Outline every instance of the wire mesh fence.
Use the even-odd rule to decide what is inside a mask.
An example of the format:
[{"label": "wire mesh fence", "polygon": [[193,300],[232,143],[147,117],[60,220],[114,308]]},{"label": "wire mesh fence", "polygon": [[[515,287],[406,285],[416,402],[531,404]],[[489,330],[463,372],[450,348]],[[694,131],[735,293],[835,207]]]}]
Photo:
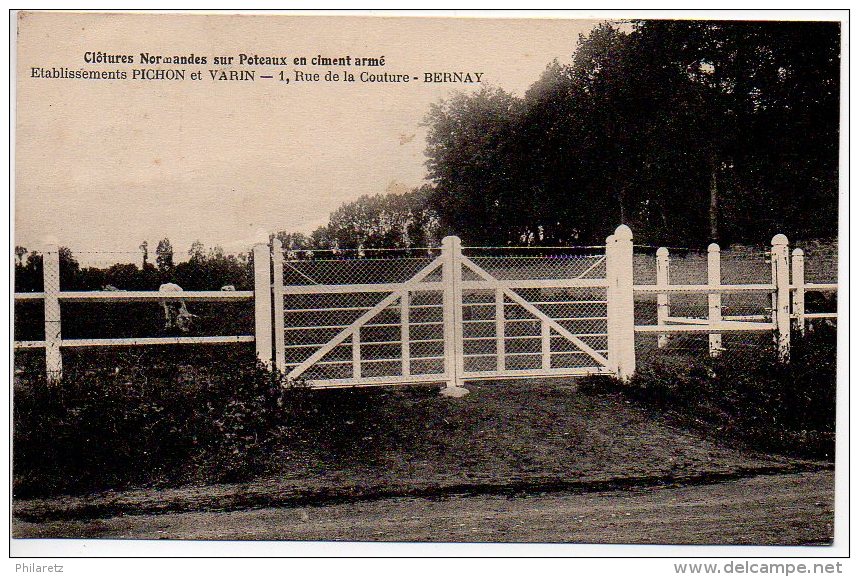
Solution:
[{"label": "wire mesh fence", "polygon": [[[429,283],[441,281],[440,249],[425,248],[400,251],[371,250],[323,251],[283,251],[283,332],[284,365],[287,372],[301,371],[301,377],[308,380],[337,380],[341,379],[399,377],[440,374],[444,372],[444,348],[442,290],[402,290],[402,285],[424,271],[419,280]],[[348,338],[332,344],[333,339],[367,315],[373,316],[360,324]],[[325,350],[324,354],[308,365],[311,356]]]},{"label": "wire mesh fence", "polygon": [[[774,331],[749,330],[745,331],[666,333],[661,340],[658,333],[640,333],[636,335],[637,366],[643,366],[655,360],[700,358],[713,352],[740,362],[759,354],[774,354]],[[774,285],[771,250],[767,247],[737,246],[720,251],[718,260],[719,274],[715,277],[721,285]],[[770,289],[723,293],[717,298],[719,318],[724,321],[768,323],[773,322],[774,295]],[[669,285],[712,285],[708,270],[708,252],[683,249],[669,249]],[[711,314],[711,302],[708,293],[672,293],[668,293],[670,324],[707,324]],[[805,282],[833,283],[837,277],[837,251],[834,243],[811,243],[807,248]],[[634,259],[635,284],[657,284],[657,247],[639,247]],[[658,321],[656,292],[635,292],[635,325],[656,325]],[[835,293],[818,294],[806,292],[806,311],[821,308],[834,313]]]},{"label": "wire mesh fence", "polygon": [[[527,249],[513,249],[468,247],[462,252],[476,268],[472,269],[469,263],[463,266],[463,281],[477,282],[477,286],[463,291],[462,329],[464,368],[466,374],[502,372],[601,368],[600,362],[592,353],[604,356],[607,352],[607,301],[605,285],[605,247],[531,247]],[[494,281],[508,281],[508,291],[500,290]],[[565,286],[566,281],[578,281],[585,286]],[[484,281],[486,288],[482,288],[478,281]],[[546,281],[531,283],[518,281]]]}]

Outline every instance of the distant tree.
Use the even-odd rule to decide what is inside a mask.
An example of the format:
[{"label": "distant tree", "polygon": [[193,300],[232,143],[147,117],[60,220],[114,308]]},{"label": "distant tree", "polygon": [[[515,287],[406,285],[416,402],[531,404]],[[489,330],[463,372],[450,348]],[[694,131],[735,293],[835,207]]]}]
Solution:
[{"label": "distant tree", "polygon": [[174,269],[173,248],[168,238],[163,238],[158,244],[156,251],[156,264],[159,272],[163,279],[167,279],[172,273]]},{"label": "distant tree", "polygon": [[139,247],[142,252],[142,266],[145,268],[148,262],[148,243],[145,239]]},{"label": "distant tree", "polygon": [[198,262],[202,262],[205,258],[205,247],[201,241],[195,240],[192,244],[188,252],[189,257],[191,261]]},{"label": "distant tree", "polygon": [[325,234],[320,234],[318,238],[327,243],[329,248],[354,249],[393,248],[413,248],[438,243],[438,218],[429,205],[431,190],[428,186],[401,194],[393,193],[371,196],[363,196],[357,200],[343,205],[331,214]]}]

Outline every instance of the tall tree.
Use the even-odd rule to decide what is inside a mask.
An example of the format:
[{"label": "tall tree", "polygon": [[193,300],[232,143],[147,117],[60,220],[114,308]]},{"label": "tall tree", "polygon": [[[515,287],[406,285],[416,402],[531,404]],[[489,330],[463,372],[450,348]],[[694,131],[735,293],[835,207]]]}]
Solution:
[{"label": "tall tree", "polygon": [[173,248],[168,238],[163,238],[158,244],[156,251],[156,265],[160,274],[162,275],[162,278],[167,278],[174,271]]}]

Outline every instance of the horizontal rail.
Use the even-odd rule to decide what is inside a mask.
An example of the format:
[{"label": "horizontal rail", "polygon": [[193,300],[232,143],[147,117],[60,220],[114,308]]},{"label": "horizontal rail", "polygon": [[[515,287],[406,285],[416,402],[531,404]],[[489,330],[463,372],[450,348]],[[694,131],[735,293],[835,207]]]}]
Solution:
[{"label": "horizontal rail", "polygon": [[62,301],[71,302],[105,301],[126,302],[171,300],[220,301],[253,300],[254,296],[254,291],[191,291],[171,292],[149,291],[66,291],[57,293],[57,298]]},{"label": "horizontal rail", "polygon": [[535,378],[551,376],[563,377],[568,376],[586,376],[596,374],[614,374],[614,371],[605,367],[597,366],[589,367],[559,368],[541,369],[510,369],[502,371],[464,371],[463,378],[470,380],[493,380],[519,377],[522,378]]},{"label": "horizontal rail", "polygon": [[742,322],[716,322],[718,323],[698,324],[672,325],[635,325],[634,332],[644,332],[661,333],[698,332],[705,333],[755,331],[772,331],[776,326],[772,323]]},{"label": "horizontal rail", "polygon": [[[835,283],[808,283],[804,285],[805,292],[814,291],[824,291],[822,292],[838,291],[838,285]],[[791,286],[791,290],[795,290],[799,287]]]},{"label": "horizontal rail", "polygon": [[14,299],[17,301],[40,300],[44,299],[45,293],[43,292],[29,292],[25,293],[14,293]]},{"label": "horizontal rail", "polygon": [[328,285],[283,285],[283,294],[288,295],[311,294],[339,294],[362,293],[384,292],[388,293],[400,291],[407,285],[410,292],[429,291],[440,291],[444,290],[444,283],[440,282],[428,282],[412,283],[404,282],[402,283],[395,283]]},{"label": "horizontal rail", "polygon": [[[533,305],[554,305],[567,304],[571,305],[586,304],[607,304],[607,300],[574,300],[572,301],[528,301]],[[521,307],[521,305],[517,303],[504,303],[508,306],[517,306]]]},{"label": "horizontal rail", "polygon": [[[534,352],[505,352],[504,357],[526,356],[542,356],[543,352],[541,351]],[[475,358],[496,357],[498,353],[471,353],[462,355],[465,358]],[[549,354],[554,355],[560,354],[571,355],[589,354],[584,351],[549,351]],[[597,353],[607,353],[607,350],[596,350]]]},{"label": "horizontal rail", "polygon": [[804,316],[807,319],[824,319],[837,318],[839,314],[835,313],[805,313]]},{"label": "horizontal rail", "polygon": [[[506,335],[503,337],[507,340],[530,340],[543,339],[542,335],[530,335],[514,336]],[[481,341],[490,340],[494,341],[499,338],[495,336],[482,336],[478,337],[463,337],[463,341]],[[603,337],[608,336],[607,333],[574,333],[573,336],[578,337]],[[564,335],[552,334],[550,338],[568,340]]]},{"label": "horizontal rail", "polygon": [[363,377],[359,379],[350,378],[336,379],[310,379],[306,381],[309,388],[316,389],[355,387],[385,386],[414,384],[423,383],[442,383],[447,380],[447,376],[442,373],[435,373],[435,374],[400,376],[391,376]]},{"label": "horizontal rail", "polygon": [[14,341],[14,348],[41,348],[45,347],[45,341]]},{"label": "horizontal rail", "polygon": [[608,286],[608,282],[604,279],[511,279],[507,280],[496,280],[462,281],[462,288],[468,290],[501,288],[516,289],[570,288],[604,288]]},{"label": "horizontal rail", "polygon": [[255,337],[250,335],[242,335],[238,336],[200,336],[166,337],[119,338],[113,339],[100,338],[86,339],[65,339],[59,344],[63,347],[85,347],[108,346],[126,346],[159,345],[204,344],[254,342]]},{"label": "horizontal rail", "polygon": [[[351,358],[346,360],[337,360],[317,361],[312,366],[321,365],[351,364],[355,361]],[[362,358],[360,363],[373,362],[394,362],[401,363],[403,358],[394,358],[372,359]],[[414,361],[439,360],[443,360],[444,356],[426,356],[416,357],[412,356],[409,360]],[[299,365],[304,361],[285,362],[285,366],[297,366]],[[350,342],[348,346],[352,346]]]},{"label": "horizontal rail", "polygon": [[[283,346],[287,349],[316,348],[326,345],[328,343],[314,343],[310,344],[289,344]],[[415,339],[407,341],[411,344],[416,344],[438,342],[443,342],[443,339]],[[370,341],[368,342],[362,341],[361,345],[384,344],[402,344],[402,341]],[[351,347],[354,345],[350,342],[345,342],[334,346],[337,347]]]},{"label": "horizontal rail", "polygon": [[[284,314],[297,313],[319,313],[330,312],[353,311],[363,311],[370,310],[374,306],[356,306],[352,307],[320,307],[316,308],[284,309]],[[412,309],[442,308],[443,304],[410,304],[408,308]],[[400,305],[396,304],[385,308],[384,310],[400,310]]]},{"label": "horizontal rail", "polygon": [[724,285],[711,286],[709,285],[681,285],[634,285],[633,290],[637,292],[660,293],[669,293],[673,292],[680,293],[728,293],[751,292],[757,291],[766,292],[771,292],[777,289],[774,284],[746,284]]}]

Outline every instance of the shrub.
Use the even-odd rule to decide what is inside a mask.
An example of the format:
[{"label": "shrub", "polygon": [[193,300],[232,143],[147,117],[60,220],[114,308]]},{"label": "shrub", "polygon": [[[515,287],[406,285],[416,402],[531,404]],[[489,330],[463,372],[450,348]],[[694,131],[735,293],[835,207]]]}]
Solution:
[{"label": "shrub", "polygon": [[754,449],[776,452],[794,456],[834,459],[836,366],[835,327],[822,325],[802,339],[794,334],[790,364],[779,363],[774,350],[731,351],[717,358],[689,358],[682,362],[673,359],[662,359],[641,368],[627,384],[605,377],[587,378],[579,389],[583,392],[620,392],[642,403],[668,412],[680,418],[684,423],[727,440],[742,440]]},{"label": "shrub", "polygon": [[16,495],[87,491],[133,484],[174,484],[192,480],[235,480],[253,473],[277,440],[287,419],[287,407],[303,406],[289,399],[302,396],[302,387],[283,388],[283,377],[249,358],[226,355],[224,360],[199,367],[178,362],[117,365],[67,371],[61,383],[48,384],[42,375],[16,381],[13,402],[13,470]]}]

